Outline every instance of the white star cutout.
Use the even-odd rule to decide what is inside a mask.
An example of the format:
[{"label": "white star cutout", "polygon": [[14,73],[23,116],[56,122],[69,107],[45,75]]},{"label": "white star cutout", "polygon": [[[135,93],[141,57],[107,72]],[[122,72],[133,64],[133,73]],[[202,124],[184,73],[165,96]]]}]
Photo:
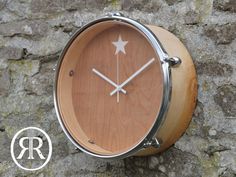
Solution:
[{"label": "white star cutout", "polygon": [[129,42],[127,41],[123,41],[121,37],[121,35],[119,35],[118,40],[119,41],[113,42],[111,43],[116,46],[116,50],[115,54],[119,54],[117,53],[122,52],[125,54],[126,54],[125,50],[124,46],[125,48],[125,45]]}]

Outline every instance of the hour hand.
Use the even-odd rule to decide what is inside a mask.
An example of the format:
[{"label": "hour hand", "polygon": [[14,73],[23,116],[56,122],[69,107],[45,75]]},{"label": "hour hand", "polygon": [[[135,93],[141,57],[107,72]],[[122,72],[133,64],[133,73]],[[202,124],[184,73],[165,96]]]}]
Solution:
[{"label": "hour hand", "polygon": [[[91,70],[97,75],[101,77],[101,78],[109,83],[115,87],[118,88],[119,86],[107,77],[103,74],[99,72],[99,71],[94,68]],[[126,94],[126,91],[124,89],[120,89],[122,93]]]},{"label": "hour hand", "polygon": [[150,65],[155,61],[155,58],[153,58],[151,59],[137,71],[126,80],[110,93],[111,96],[115,94],[117,92],[123,89],[121,88],[123,87],[127,84],[137,76]]}]

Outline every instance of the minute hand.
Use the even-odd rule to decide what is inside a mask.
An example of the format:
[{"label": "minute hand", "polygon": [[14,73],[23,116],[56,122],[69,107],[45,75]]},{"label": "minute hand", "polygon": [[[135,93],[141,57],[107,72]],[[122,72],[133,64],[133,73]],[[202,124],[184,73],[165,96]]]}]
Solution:
[{"label": "minute hand", "polygon": [[[118,85],[116,84],[111,80],[101,73],[94,68],[93,67],[92,71],[106,81],[115,87],[118,87]],[[125,94],[126,94],[126,91],[123,89],[120,90]]]},{"label": "minute hand", "polygon": [[149,61],[138,70],[126,80],[121,84],[114,90],[110,93],[111,96],[115,94],[118,90],[119,91],[127,84],[139,74],[150,65],[155,61],[155,58],[153,58]]}]

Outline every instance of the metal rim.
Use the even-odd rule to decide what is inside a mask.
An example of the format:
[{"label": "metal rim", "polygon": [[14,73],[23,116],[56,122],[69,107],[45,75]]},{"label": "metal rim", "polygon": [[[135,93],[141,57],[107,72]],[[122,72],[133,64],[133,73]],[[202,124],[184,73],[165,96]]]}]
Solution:
[{"label": "metal rim", "polygon": [[[158,39],[152,31],[148,28],[142,24],[132,19],[128,18],[116,13],[114,13],[106,16],[93,21],[85,25],[76,32],[70,39],[63,50],[59,58],[58,64],[57,64],[55,77],[54,84],[53,94],[54,100],[54,104],[58,120],[63,130],[66,135],[75,146],[82,151],[90,155],[101,158],[112,159],[125,158],[136,153],[140,150],[144,148],[144,144],[155,136],[166,115],[168,108],[170,100],[171,88],[171,71],[169,67],[169,64],[166,59],[170,58],[169,57],[165,50]],[[163,74],[163,92],[162,103],[158,114],[152,128],[151,128],[146,137],[142,140],[135,146],[131,149],[125,152],[113,155],[103,155],[92,152],[80,145],[70,134],[64,124],[59,110],[57,96],[57,83],[61,64],[63,60],[64,56],[74,39],[80,34],[88,28],[93,25],[102,22],[106,21],[118,21],[126,23],[134,27],[144,34],[147,38],[152,46],[159,57]]]}]

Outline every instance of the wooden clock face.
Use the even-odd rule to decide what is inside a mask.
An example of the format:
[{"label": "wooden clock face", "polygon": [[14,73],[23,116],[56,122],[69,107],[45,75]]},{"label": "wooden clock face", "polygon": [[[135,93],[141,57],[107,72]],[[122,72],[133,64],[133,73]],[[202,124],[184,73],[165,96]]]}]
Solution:
[{"label": "wooden clock face", "polygon": [[136,29],[122,22],[101,22],[87,29],[74,39],[65,52],[58,75],[57,88],[58,105],[62,121],[65,127],[73,139],[84,148],[94,153],[106,155],[111,155],[121,153],[127,151],[139,143],[145,137],[152,127],[158,115],[162,101],[163,87],[163,75],[158,57],[153,48],[145,36]]}]

